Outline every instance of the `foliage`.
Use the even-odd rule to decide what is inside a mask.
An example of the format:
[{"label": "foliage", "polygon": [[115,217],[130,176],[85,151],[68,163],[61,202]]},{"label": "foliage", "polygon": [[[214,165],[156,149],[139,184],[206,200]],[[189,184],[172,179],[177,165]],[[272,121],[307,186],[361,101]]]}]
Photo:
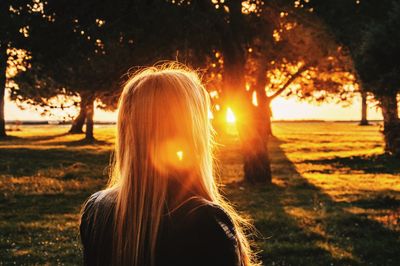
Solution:
[{"label": "foliage", "polygon": [[[117,4],[113,1],[103,1],[99,3],[95,1],[73,1],[47,1],[44,9],[46,13],[52,14],[51,19],[45,23],[30,29],[30,50],[33,55],[30,70],[19,77],[24,86],[12,91],[12,98],[20,102],[39,105],[45,108],[66,108],[66,106],[53,106],[50,99],[59,94],[70,96],[92,95],[101,101],[99,107],[106,109],[115,109],[122,83],[128,78],[127,72],[131,67],[151,64],[161,59],[172,59],[177,46],[170,29],[174,29],[170,18],[179,18],[178,10],[172,9],[172,6],[164,1],[155,1],[151,4],[143,1],[134,6],[128,1],[121,1]],[[79,102],[75,102],[71,107],[77,106]]]},{"label": "foliage", "polygon": [[6,137],[5,126],[4,102],[5,92],[7,87],[18,87],[14,79],[15,75],[21,71],[23,71],[30,65],[26,61],[30,59],[29,53],[22,49],[27,49],[26,41],[28,28],[43,18],[43,7],[40,0],[28,1],[24,0],[10,1],[5,0],[0,2],[0,137]]},{"label": "foliage", "polygon": [[400,53],[397,45],[400,43],[400,34],[397,30],[400,26],[400,4],[393,1],[392,7],[388,13],[387,18],[381,22],[369,24],[369,30],[364,34],[360,51],[360,56],[358,69],[363,80],[369,87],[373,88],[374,93],[380,95],[391,94],[395,94],[400,91],[400,65],[398,61],[393,59],[400,58]]},{"label": "foliage", "polygon": [[[361,82],[366,84],[364,89],[368,91],[375,92],[379,90],[383,90],[383,88],[375,86],[366,80],[367,74],[363,74],[364,63],[365,57],[370,55],[364,53],[362,48],[366,38],[366,34],[377,25],[385,21],[394,1],[390,0],[384,0],[380,1],[376,0],[365,1],[359,0],[352,1],[342,0],[312,0],[304,5],[314,9],[316,14],[325,22],[339,43],[343,45],[349,52],[354,62],[358,75],[361,75]],[[379,48],[384,50],[385,45]]]},{"label": "foliage", "polygon": [[[357,87],[354,71],[351,59],[344,49],[337,43],[322,21],[317,18],[313,13],[299,7],[281,6],[265,8],[263,14],[266,24],[272,25],[273,31],[254,44],[255,46],[250,55],[252,61],[260,61],[260,56],[262,61],[254,66],[249,76],[254,78],[254,73],[259,69],[266,69],[267,83],[267,94],[276,96],[283,92],[287,95],[295,94],[298,98],[316,102],[321,102],[334,99],[341,101],[350,100]],[[262,67],[259,63],[267,65]]]},{"label": "foliage", "polygon": [[[48,100],[58,94],[77,95],[83,91],[93,91],[102,102],[99,106],[108,109],[113,109],[127,70],[133,65],[149,65],[160,59],[177,58],[195,67],[208,68],[215,52],[224,49],[223,39],[229,30],[229,23],[232,18],[230,9],[232,5],[229,1],[223,2],[208,3],[181,1],[171,3],[162,0],[149,3],[140,0],[137,5],[131,5],[129,1],[121,1],[115,5],[113,1],[104,1],[100,4],[96,3],[76,1],[72,6],[69,1],[47,1],[43,8],[49,18],[45,24],[29,28],[28,33],[31,37],[31,53],[35,54],[32,61],[33,68],[19,79],[25,82],[22,90],[14,89],[12,95],[13,99],[30,104],[39,104],[44,108],[48,106],[55,108]],[[269,90],[273,91],[282,86],[282,79],[276,84],[279,78],[293,76],[293,68],[300,64],[306,64],[309,68],[292,88],[294,93],[300,97],[312,98],[321,101],[326,98],[326,94],[340,92],[343,100],[349,91],[347,86],[342,84],[354,82],[354,77],[346,72],[351,72],[351,66],[346,60],[346,55],[329,38],[321,24],[313,18],[311,13],[290,7],[292,1],[274,1],[266,3],[258,1],[246,1],[242,8],[244,22],[238,29],[243,37],[237,42],[244,50],[251,49],[254,53],[248,55],[249,59],[262,60],[268,65]],[[252,75],[252,67],[250,62],[248,76]],[[259,54],[258,48],[263,50],[263,56]],[[314,91],[325,91],[314,95]],[[282,74],[277,79],[277,71]],[[67,106],[57,106],[63,109]]]}]

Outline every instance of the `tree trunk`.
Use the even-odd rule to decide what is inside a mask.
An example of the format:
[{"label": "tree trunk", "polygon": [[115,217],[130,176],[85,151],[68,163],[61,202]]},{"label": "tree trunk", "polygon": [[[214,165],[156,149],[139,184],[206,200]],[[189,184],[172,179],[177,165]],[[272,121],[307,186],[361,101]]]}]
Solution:
[{"label": "tree trunk", "polygon": [[5,45],[1,43],[0,44],[0,138],[2,138],[6,137],[5,120],[5,105],[4,107],[5,101],[5,95],[6,79],[7,59],[7,49]]},{"label": "tree trunk", "polygon": [[384,121],[384,128],[383,132],[385,141],[385,151],[392,155],[400,158],[400,121],[398,115],[398,111],[397,94],[395,93],[391,95],[379,96],[378,99],[380,102],[380,104]]},{"label": "tree trunk", "polygon": [[[232,107],[235,113],[236,121],[236,126],[241,140],[244,169],[244,180],[253,184],[271,184],[272,180],[272,176],[270,162],[268,147],[269,134],[268,125],[268,114],[264,103],[259,103],[258,107],[252,104],[250,95],[246,93],[243,85],[241,94],[237,93],[236,95],[236,99],[233,103]],[[238,95],[242,95],[239,99]]]},{"label": "tree trunk", "polygon": [[242,35],[243,19],[241,1],[229,1],[230,18],[230,22],[223,32],[223,42],[224,76],[224,90],[230,93],[231,99],[227,104],[232,108],[236,118],[236,124],[242,146],[242,152],[244,163],[244,180],[251,183],[256,183],[267,184],[271,183],[271,170],[267,145],[268,135],[266,132],[265,112],[252,105],[251,98],[251,94],[245,91],[245,50],[242,46],[245,42]]},{"label": "tree trunk", "polygon": [[83,131],[83,127],[85,123],[87,112],[88,96],[83,93],[81,93],[81,97],[80,110],[79,115],[73,120],[71,128],[70,127],[69,133],[74,134],[80,134],[84,133]]},{"label": "tree trunk", "polygon": [[266,119],[266,124],[268,135],[269,137],[273,136],[272,125],[272,119],[271,121],[272,116],[271,101],[267,97],[265,105]]},{"label": "tree trunk", "polygon": [[237,67],[228,67],[225,63],[224,73],[225,84],[226,88],[234,89],[233,99],[227,104],[232,108],[236,118],[236,125],[241,142],[244,168],[244,180],[252,184],[259,183],[270,184],[272,179],[270,163],[268,151],[268,139],[269,135],[268,128],[268,116],[267,111],[263,108],[264,104],[260,105],[257,107],[252,104],[250,94],[246,93],[244,81],[240,81],[239,76],[243,78],[244,71],[243,73],[237,72]]},{"label": "tree trunk", "polygon": [[[241,140],[244,169],[244,180],[251,183],[271,184],[272,177],[271,173],[271,169],[268,151],[268,116],[266,110],[262,110],[260,106],[256,107],[252,105],[250,96],[245,91],[244,81],[242,82],[238,80],[238,75],[243,77],[243,73],[239,74],[238,72],[234,71],[234,67],[230,67],[226,66],[224,69],[225,83],[226,88],[235,88],[234,99],[227,105],[230,105],[235,113],[236,121],[236,126]],[[235,84],[231,82],[235,80]],[[237,85],[242,84],[243,86]]]},{"label": "tree trunk", "polygon": [[86,124],[85,139],[89,141],[93,141],[94,139],[93,129],[94,125],[93,117],[94,115],[94,97],[90,97],[90,101],[89,99],[86,106]]},{"label": "tree trunk", "polygon": [[238,130],[242,140],[243,150],[245,179],[251,183],[264,183],[271,184],[272,180],[272,175],[271,171],[269,153],[268,148],[270,133],[268,121],[268,114],[263,103],[256,107],[250,104],[247,108],[249,108],[246,116],[245,121],[239,121],[238,126],[239,130]]},{"label": "tree trunk", "polygon": [[361,92],[361,119],[360,124],[361,126],[368,125],[369,125],[369,123],[367,117],[367,92],[363,90]]}]

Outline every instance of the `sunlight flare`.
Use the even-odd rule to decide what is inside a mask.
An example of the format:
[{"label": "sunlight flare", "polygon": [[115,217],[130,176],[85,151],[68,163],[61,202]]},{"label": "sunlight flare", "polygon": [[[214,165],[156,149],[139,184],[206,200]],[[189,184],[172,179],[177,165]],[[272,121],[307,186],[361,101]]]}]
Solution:
[{"label": "sunlight flare", "polygon": [[214,120],[214,116],[211,110],[208,110],[208,119],[212,120],[213,118]]},{"label": "sunlight flare", "polygon": [[257,92],[255,91],[253,91],[252,96],[252,103],[254,106],[258,106]]},{"label": "sunlight flare", "polygon": [[229,107],[228,106],[227,111],[226,119],[228,123],[232,124],[236,122],[236,118],[231,108]]},{"label": "sunlight flare", "polygon": [[177,156],[179,161],[182,161],[183,159],[183,151],[179,150],[178,152],[177,150]]}]

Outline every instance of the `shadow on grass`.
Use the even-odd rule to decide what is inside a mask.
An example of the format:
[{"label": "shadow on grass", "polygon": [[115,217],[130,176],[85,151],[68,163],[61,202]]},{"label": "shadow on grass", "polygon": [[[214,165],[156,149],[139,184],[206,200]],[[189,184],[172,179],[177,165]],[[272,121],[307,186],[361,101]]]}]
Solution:
[{"label": "shadow on grass", "polygon": [[285,188],[277,185],[273,185],[269,187],[254,187],[241,182],[237,182],[227,185],[227,193],[230,199],[234,201],[245,213],[250,213],[254,221],[254,225],[258,233],[255,239],[258,247],[260,251],[259,256],[264,265],[315,265],[320,261],[321,265],[332,263],[337,264],[346,262],[348,265],[352,260],[334,258],[328,251],[316,244],[324,240],[323,236],[311,231],[304,229],[293,216],[289,215],[286,210],[285,193]]},{"label": "shadow on grass", "polygon": [[390,194],[394,194],[394,191],[390,190],[385,192],[386,195],[378,195],[374,197],[370,198],[362,199],[350,202],[351,205],[356,207],[372,209],[377,209],[375,210],[392,208],[392,209],[396,208],[400,208],[400,200],[399,200],[394,197],[389,195]]},{"label": "shadow on grass", "polygon": [[[110,149],[103,147],[106,142],[100,141],[89,142],[79,141],[52,142],[67,134],[60,134],[51,136],[19,138],[12,137],[0,144],[0,175],[4,183],[11,177],[18,177],[12,182],[26,182],[21,177],[28,177],[40,179],[44,177],[50,177],[45,185],[51,187],[56,185],[56,192],[50,189],[40,194],[34,194],[35,187],[31,187],[33,191],[15,190],[13,186],[0,188],[0,264],[11,265],[18,265],[47,264],[56,265],[60,264],[77,265],[82,263],[81,252],[79,242],[79,212],[82,205],[89,195],[106,184],[107,166],[110,160]],[[68,186],[61,193],[57,189],[57,182],[52,182],[53,178],[68,179],[78,179],[71,181],[73,189]],[[84,183],[86,179],[77,180],[82,177],[99,178],[99,182]],[[55,144],[67,147],[54,148]],[[48,143],[37,143],[41,141],[51,141]],[[32,182],[33,186],[38,184]]]},{"label": "shadow on grass", "polygon": [[71,135],[78,135],[66,132],[58,134],[46,136],[31,136],[27,137],[9,136],[0,139],[0,146],[19,145],[30,144],[34,144],[36,142],[50,141],[52,142],[40,143],[41,147],[42,146],[50,145],[48,146],[60,145],[68,147],[77,147],[81,146],[90,145],[99,146],[104,145],[109,146],[114,144],[104,140],[90,139],[82,138],[82,139],[67,141],[51,141],[52,140],[61,137]]},{"label": "shadow on grass", "polygon": [[[29,221],[42,220],[44,215],[53,215],[73,213],[79,212],[80,207],[87,197],[89,196],[90,192],[80,190],[76,192],[48,194],[40,194],[34,195],[30,194],[26,195],[21,194],[17,194],[9,198],[0,197],[0,205],[7,204],[6,208],[2,208],[2,210],[8,209],[8,213],[2,213],[2,219],[16,222],[21,221]],[[25,211],[29,208],[29,212]]]},{"label": "shadow on grass", "polygon": [[87,171],[90,171],[90,177],[102,176],[104,168],[110,161],[110,151],[102,150],[98,151],[81,149],[77,150],[57,149],[10,148],[5,148],[0,150],[0,174],[16,176],[29,176],[48,173],[51,175],[51,170],[58,169],[63,169],[77,164],[78,163],[86,166]]},{"label": "shadow on grass", "polygon": [[106,141],[94,139],[85,139],[84,137],[84,139],[69,141],[51,142],[51,145],[60,145],[68,147],[76,147],[88,145],[99,146],[110,145],[114,145]]},{"label": "shadow on grass", "polygon": [[[277,139],[274,139],[272,149],[275,149],[275,154],[287,161],[285,169],[286,171],[285,175],[278,175],[278,179],[285,179],[290,185],[287,190],[287,197],[285,201],[289,200],[289,202],[293,207],[315,215],[314,222],[317,228],[321,228],[321,233],[325,238],[326,247],[331,250],[332,254],[341,255],[349,254],[355,264],[389,265],[393,265],[400,261],[400,254],[399,250],[400,242],[400,233],[387,229],[383,225],[364,216],[350,213],[343,208],[326,193],[312,184],[297,171],[295,166],[286,156],[280,145],[283,143]],[[387,198],[374,204],[388,203]]]},{"label": "shadow on grass", "polygon": [[400,160],[386,154],[382,154],[380,155],[361,156],[341,157],[336,157],[331,159],[311,160],[304,160],[303,163],[319,164],[326,165],[331,165],[337,168],[347,168],[353,170],[360,170],[366,173],[379,174],[395,174],[400,173]]},{"label": "shadow on grass", "polygon": [[276,138],[271,141],[271,149],[274,183],[273,187],[250,186],[242,184],[232,184],[227,186],[228,195],[245,211],[250,213],[255,221],[256,227],[266,239],[259,243],[263,251],[261,254],[264,264],[269,265],[396,265],[400,260],[400,232],[391,230],[385,227],[380,223],[370,219],[365,215],[352,213],[346,210],[346,207],[354,206],[367,208],[373,205],[381,208],[383,203],[386,208],[391,207],[396,208],[398,203],[388,199],[383,199],[379,202],[360,202],[348,203],[345,207],[341,202],[336,202],[325,192],[311,183],[296,170],[296,166],[288,159],[280,146],[282,142]]},{"label": "shadow on grass", "polygon": [[3,138],[0,138],[0,145],[7,145],[11,144],[8,142],[12,141],[15,142],[12,144],[23,144],[30,143],[38,141],[46,141],[51,140],[56,138],[65,136],[70,134],[67,132],[64,133],[56,134],[55,135],[37,136],[22,137],[9,135]]},{"label": "shadow on grass", "polygon": [[78,265],[82,263],[81,253],[79,245],[78,216],[82,204],[92,192],[90,191],[75,191],[67,194],[61,193],[53,195],[16,195],[10,198],[0,198],[0,216],[2,217],[0,227],[0,254],[1,260],[4,265],[34,265],[32,264],[51,265],[65,264],[72,265]]}]

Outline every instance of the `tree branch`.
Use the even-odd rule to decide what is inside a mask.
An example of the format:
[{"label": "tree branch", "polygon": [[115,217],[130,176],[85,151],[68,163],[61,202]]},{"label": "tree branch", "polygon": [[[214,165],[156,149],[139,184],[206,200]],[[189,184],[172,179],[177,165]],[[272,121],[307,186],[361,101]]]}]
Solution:
[{"label": "tree branch", "polygon": [[283,86],[272,95],[267,97],[268,100],[270,101],[274,99],[282,93],[290,86],[292,82],[298,78],[301,74],[307,70],[308,70],[309,66],[310,65],[305,64],[294,74],[287,80]]}]

